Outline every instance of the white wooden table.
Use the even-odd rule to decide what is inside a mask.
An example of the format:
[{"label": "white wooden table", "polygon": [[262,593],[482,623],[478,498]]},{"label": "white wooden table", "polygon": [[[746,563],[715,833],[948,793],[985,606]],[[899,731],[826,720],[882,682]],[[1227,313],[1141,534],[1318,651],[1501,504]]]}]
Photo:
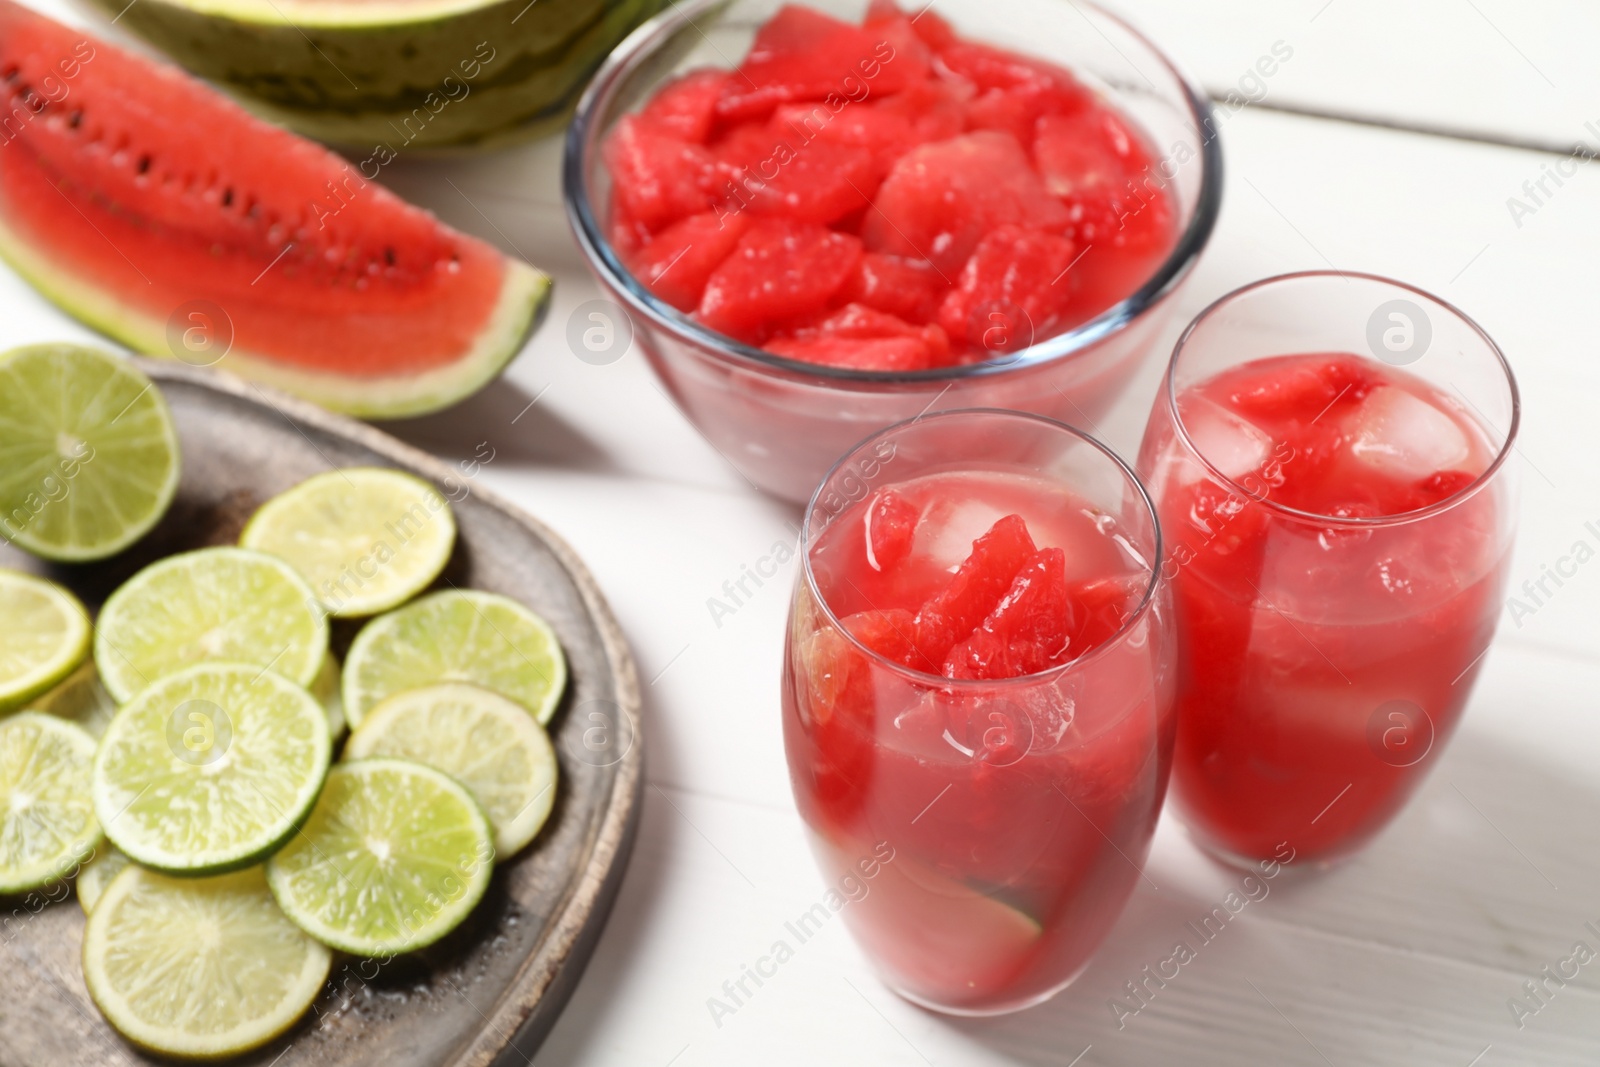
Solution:
[{"label": "white wooden table", "polygon": [[[1277,881],[1121,1028],[1108,1004],[1235,886],[1238,878],[1203,859],[1169,819],[1160,826],[1146,879],[1086,974],[1049,1005],[1005,1019],[961,1022],[918,1011],[881,988],[838,921],[804,944],[735,1014],[715,1020],[707,1005],[825,891],[806,849],[786,778],[779,722],[778,662],[793,565],[718,626],[706,605],[746,565],[792,539],[797,510],[757,496],[674,410],[636,350],[606,367],[580,362],[565,341],[571,310],[598,295],[566,230],[557,181],[559,145],[545,142],[485,160],[394,166],[392,186],[455,224],[542,265],[559,279],[550,319],[503,381],[453,411],[393,427],[402,437],[454,460],[489,442],[497,456],[479,477],[557,528],[591,564],[632,640],[647,687],[647,786],[641,833],[613,918],[566,1014],[537,1058],[539,1065],[682,1067],[716,1064],[1223,1064],[1592,1065],[1600,1061],[1600,956],[1559,985],[1542,968],[1573,970],[1575,942],[1600,953],[1600,562],[1588,561],[1519,626],[1507,615],[1462,729],[1418,798],[1364,855],[1329,874]],[[1600,9],[1590,0],[1122,0],[1120,8],[1176,53],[1215,95],[1257,98],[1224,124],[1227,183],[1222,221],[1162,347],[1208,301],[1251,278],[1330,265],[1399,276],[1464,307],[1503,345],[1519,376],[1527,415],[1518,452],[1524,493],[1514,587],[1584,544],[1600,550],[1600,368],[1595,317],[1600,276],[1600,164],[1583,166],[1517,219],[1506,203],[1580,144],[1600,149]],[[0,270],[1,344],[89,335]],[[1165,354],[1159,350],[1098,433],[1126,454],[1135,447]],[[1549,990],[1537,1013],[1517,1019],[1508,1005],[1532,979]],[[1294,53],[1269,79],[1246,74],[1280,40]],[[104,18],[54,0],[57,17],[103,27]]]}]

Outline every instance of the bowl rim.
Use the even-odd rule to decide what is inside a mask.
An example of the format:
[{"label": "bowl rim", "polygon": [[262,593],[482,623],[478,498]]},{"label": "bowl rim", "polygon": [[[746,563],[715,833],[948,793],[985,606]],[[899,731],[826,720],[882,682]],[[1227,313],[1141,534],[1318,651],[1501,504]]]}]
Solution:
[{"label": "bowl rim", "polygon": [[1073,7],[1087,8],[1142,42],[1178,85],[1198,136],[1201,179],[1193,215],[1167,258],[1139,289],[1087,322],[1004,357],[973,363],[915,371],[889,372],[839,368],[781,357],[711,330],[653,295],[621,261],[600,225],[585,184],[586,150],[600,143],[594,117],[613,99],[623,77],[699,16],[728,7],[732,0],[683,0],[642,24],[611,52],[582,94],[565,137],[562,164],[563,200],[570,228],[590,267],[611,291],[626,300],[628,313],[641,315],[655,328],[707,354],[743,368],[781,376],[804,378],[845,388],[868,389],[881,386],[922,388],[1051,364],[1080,354],[1144,316],[1175,290],[1197,263],[1216,225],[1221,208],[1223,168],[1219,134],[1208,94],[1160,47],[1129,22],[1092,0],[1073,0]]}]

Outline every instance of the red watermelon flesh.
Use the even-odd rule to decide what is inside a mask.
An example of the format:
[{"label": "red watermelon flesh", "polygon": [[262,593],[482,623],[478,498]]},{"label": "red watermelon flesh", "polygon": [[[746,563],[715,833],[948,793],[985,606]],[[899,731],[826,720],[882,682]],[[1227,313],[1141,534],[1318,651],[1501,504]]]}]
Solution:
[{"label": "red watermelon flesh", "polygon": [[743,127],[714,147],[718,168],[739,192],[726,194],[725,207],[744,202],[752,212],[806,222],[831,223],[867,206],[882,177],[871,151],[864,147],[819,139],[796,149],[784,131],[775,127]]},{"label": "red watermelon flesh", "polygon": [[641,112],[641,118],[662,131],[689,143],[704,144],[710,139],[716,119],[716,104],[731,74],[718,70],[704,69],[691,72],[667,85],[654,96]]},{"label": "red watermelon flesh", "polygon": [[941,365],[950,362],[950,343],[945,331],[937,324],[917,325],[881,311],[861,304],[852,303],[846,305],[823,320],[817,328],[821,334],[837,337],[863,339],[901,337],[917,340],[926,348],[928,365]]},{"label": "red watermelon flesh", "polygon": [[857,369],[893,371],[921,370],[951,362],[951,345],[943,329],[937,325],[919,326],[864,305],[851,303],[812,324],[801,326],[766,343],[769,351],[826,364]]},{"label": "red watermelon flesh", "polygon": [[[607,149],[619,191],[612,226],[625,260],[650,245],[653,286],[679,308],[695,295],[699,270],[712,267],[695,314],[707,326],[788,356],[838,366],[901,371],[985,360],[1083,323],[1130,295],[1153,274],[1176,240],[1177,209],[1160,183],[1147,180],[1154,153],[1130,120],[1055,63],[962,38],[930,11],[903,12],[890,0],[873,0],[860,27],[803,7],[785,6],[762,28],[737,71],[691,73],[671,82],[612,134]],[[810,249],[749,233],[719,266],[731,239],[719,225],[716,238],[690,250],[675,227],[705,212],[824,227],[846,241],[823,241],[813,230]],[[667,279],[659,265],[682,252],[692,271]],[[835,273],[854,263],[842,284]]]},{"label": "red watermelon flesh", "polygon": [[956,286],[946,295],[938,317],[947,334],[989,351],[1011,351],[1030,344],[1034,338],[1048,336],[1068,313],[1075,289],[1069,272],[1078,254],[1077,246],[1063,237],[1011,225],[996,228],[983,238],[964,268]]},{"label": "red watermelon flesh", "polygon": [[919,66],[914,57],[899,55],[882,35],[802,6],[785,5],[759,31],[746,58],[725,87],[716,107],[720,118],[734,121],[765,117],[780,103],[826,99],[830,96],[853,99],[870,78],[870,93],[895,92],[927,76],[926,64]]},{"label": "red watermelon flesh", "polygon": [[972,679],[997,679],[1017,677],[1045,670],[1066,653],[1069,642],[1069,621],[1073,615],[1064,574],[1065,556],[1061,548],[1042,549],[1018,572],[1005,596],[973,632],[953,647],[941,670],[946,677]]},{"label": "red watermelon flesh", "polygon": [[1041,122],[1074,112],[1085,105],[1087,97],[1065,95],[1057,88],[1049,84],[1037,83],[1004,89],[992,88],[977,96],[966,108],[966,124],[968,129],[994,129],[1009,132],[1025,147],[1035,146],[1036,131]]},{"label": "red watermelon flesh", "polygon": [[850,147],[866,151],[873,163],[863,192],[870,197],[901,153],[922,140],[910,117],[871,107],[847,107],[835,115],[819,104],[781,105],[774,114],[773,128],[791,143],[803,144],[809,154],[812,144]]},{"label": "red watermelon flesh", "polygon": [[733,251],[753,220],[749,214],[728,214],[720,217],[714,212],[692,216],[669,226],[632,255],[628,265],[656,295],[681,311],[692,312],[699,304],[711,274]]},{"label": "red watermelon flesh", "polygon": [[711,209],[717,179],[716,161],[709,149],[674,136],[636,116],[626,116],[605,143],[604,157],[614,179],[614,188],[630,215],[652,231],[682,217]]},{"label": "red watermelon flesh", "polygon": [[973,83],[979,90],[1004,89],[1048,86],[1056,90],[1061,101],[1069,103],[1065,110],[1075,110],[1092,102],[1092,97],[1066,69],[1041,59],[1025,56],[1003,49],[973,42],[956,42],[940,50],[939,56],[942,66]]},{"label": "red watermelon flesh", "polygon": [[903,116],[911,122],[916,143],[939,141],[958,136],[966,127],[966,109],[973,92],[969,83],[928,80],[918,83],[902,91],[871,102],[872,109],[888,114]]},{"label": "red watermelon flesh", "polygon": [[1048,191],[1058,196],[1124,189],[1129,181],[1141,175],[1151,164],[1137,135],[1118,117],[1102,110],[1072,114],[1054,113],[1039,119],[1032,150]]},{"label": "red watermelon flesh", "polygon": [[[959,38],[952,26],[928,6],[923,6],[911,19],[912,26],[919,37],[929,48],[937,53],[959,42]],[[881,12],[885,7],[894,7],[892,1],[886,3],[881,0],[875,0],[873,8]]]},{"label": "red watermelon flesh", "polygon": [[915,538],[916,528],[921,516],[921,508],[892,490],[886,489],[878,492],[869,504],[866,512],[868,561],[874,570],[881,572],[891,569],[910,554]]},{"label": "red watermelon flesh", "polygon": [[197,299],[220,306],[233,330],[224,368],[281,385],[334,407],[362,414],[392,415],[432,410],[470,393],[495,374],[519,348],[549,288],[546,277],[398,199],[335,154],[255,118],[186,74],[100,42],[9,2],[0,0],[0,107],[12,117],[0,158],[0,251],[22,274],[68,310],[141,351],[169,356],[168,319]]},{"label": "red watermelon flesh", "polygon": [[887,372],[901,372],[927,369],[930,365],[926,346],[917,339],[904,337],[885,337],[865,339],[854,339],[829,336],[813,336],[802,338],[780,338],[769,342],[764,348],[774,354],[805,362],[848,369]]},{"label": "red watermelon flesh", "polygon": [[1066,224],[1067,212],[1061,202],[1049,194],[1015,137],[998,131],[981,131],[918,147],[902,157],[880,188],[874,210],[864,221],[862,237],[868,250],[926,259],[950,276],[960,269],[984,235],[998,226],[1015,223],[1046,230]]},{"label": "red watermelon flesh", "polygon": [[855,273],[861,254],[860,239],[816,225],[764,218],[754,223],[727,259],[710,276],[697,314],[707,325],[735,338],[759,341],[764,327],[775,320],[793,320],[822,311]]},{"label": "red watermelon flesh", "polygon": [[1018,574],[1038,551],[1021,516],[1009,515],[999,520],[973,543],[972,552],[962,563],[948,584],[925,603],[915,616],[915,646],[929,664],[943,664],[954,646],[974,631],[998,606]]},{"label": "red watermelon flesh", "polygon": [[875,253],[865,253],[861,258],[855,275],[844,291],[847,299],[885,312],[912,323],[928,323],[937,316],[948,282],[931,264],[923,260]]}]

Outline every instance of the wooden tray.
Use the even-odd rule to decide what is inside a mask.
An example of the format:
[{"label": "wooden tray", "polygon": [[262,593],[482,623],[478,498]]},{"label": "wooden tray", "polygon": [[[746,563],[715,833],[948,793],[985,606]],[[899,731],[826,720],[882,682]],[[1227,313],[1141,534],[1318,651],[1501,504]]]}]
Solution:
[{"label": "wooden tray", "polygon": [[[528,1063],[567,1000],[594,946],[617,891],[636,828],[642,779],[640,696],[635,667],[619,629],[592,578],[570,548],[543,525],[491,493],[465,474],[356,421],[227,376],[168,362],[135,360],[160,386],[173,411],[183,449],[183,479],[172,510],[152,533],[122,556],[94,565],[52,566],[0,543],[0,565],[44,574],[72,588],[94,611],[109,592],[150,560],[189,548],[231,543],[259,503],[311,475],[336,466],[386,465],[421,474],[452,498],[459,527],[459,544],[440,582],[503,593],[535,609],[553,625],[568,656],[572,682],[550,728],[561,765],[561,789],[549,823],[531,846],[498,869],[486,898],[461,929],[421,954],[384,963],[337,956],[328,988],[300,1026],[285,1037],[234,1063],[278,1067],[475,1067]],[[0,899],[0,1067],[149,1064],[158,1062],[129,1047],[103,1020],[85,992],[79,962],[83,915],[71,896],[54,904],[35,899]],[[358,627],[335,624],[334,648],[341,656]]]}]

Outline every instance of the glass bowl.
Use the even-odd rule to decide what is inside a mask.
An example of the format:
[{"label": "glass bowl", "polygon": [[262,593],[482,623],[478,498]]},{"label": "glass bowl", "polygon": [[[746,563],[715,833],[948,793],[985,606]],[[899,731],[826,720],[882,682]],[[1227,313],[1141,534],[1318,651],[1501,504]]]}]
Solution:
[{"label": "glass bowl", "polygon": [[[935,0],[930,6],[963,36],[1043,58],[1066,66],[1142,126],[1157,154],[1156,172],[1174,203],[1180,235],[1170,255],[1138,290],[1085,324],[985,362],[900,373],[833,368],[779,357],[713,331],[656,297],[627,269],[606,236],[604,215],[611,183],[599,149],[618,119],[644,103],[662,83],[691,68],[737,66],[760,26],[781,7],[779,0],[684,0],[640,27],[613,52],[583,96],[567,136],[563,169],[564,202],[577,242],[604,290],[630,317],[635,339],[679,407],[711,444],[753,484],[783,499],[803,503],[836,459],[868,434],[935,408],[991,407],[1031,412],[1083,427],[1099,418],[1125,386],[1169,316],[1173,296],[1192,270],[1214,227],[1221,198],[1221,155],[1206,97],[1153,43],[1109,11],[1078,0]],[[807,0],[810,6],[857,23],[865,14],[866,0]]]}]

